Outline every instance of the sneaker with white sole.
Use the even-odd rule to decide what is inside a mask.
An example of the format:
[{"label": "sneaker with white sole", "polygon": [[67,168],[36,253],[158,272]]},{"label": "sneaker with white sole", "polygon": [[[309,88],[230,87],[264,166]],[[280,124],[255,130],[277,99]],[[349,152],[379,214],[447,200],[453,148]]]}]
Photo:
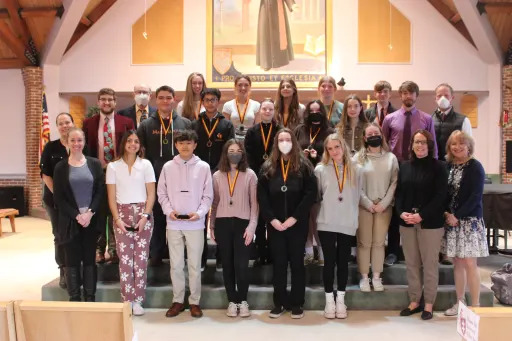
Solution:
[{"label": "sneaker with white sole", "polygon": [[248,303],[247,301],[243,301],[238,305],[239,311],[239,316],[245,318],[243,317],[247,317],[251,316],[251,314]]},{"label": "sneaker with white sole", "polygon": [[384,287],[381,278],[373,278],[372,281],[372,283],[374,291],[379,292],[380,292],[384,291]]},{"label": "sneaker with white sole", "polygon": [[279,318],[283,313],[284,315],[285,311],[284,307],[280,306],[279,307],[275,307],[270,311],[269,316],[271,318]]},{"label": "sneaker with white sole", "polygon": [[326,304],[324,310],[324,317],[328,319],[334,319],[336,316],[336,304],[334,298],[333,293],[326,293]]},{"label": "sneaker with white sole", "polygon": [[292,307],[291,316],[292,319],[300,319],[304,317],[304,311],[302,307]]},{"label": "sneaker with white sole", "polygon": [[371,292],[371,290],[369,278],[362,278],[359,283],[360,289],[363,292]]},{"label": "sneaker with white sole", "polygon": [[338,297],[336,301],[336,309],[335,307],[336,313],[336,318],[340,319],[344,319],[347,318],[348,314],[347,313],[347,307],[344,303],[344,298]]},{"label": "sneaker with white sole", "polygon": [[229,317],[237,317],[238,313],[238,306],[237,304],[233,302],[229,302],[228,309],[227,307],[226,315]]},{"label": "sneaker with white sole", "polygon": [[[461,301],[457,301],[451,308],[447,309],[444,313],[445,316],[457,316],[458,314],[458,310],[459,302]],[[465,303],[463,299],[462,301]]]},{"label": "sneaker with white sole", "polygon": [[132,311],[134,316],[141,316],[145,314],[145,313],[144,309],[140,303],[136,302],[135,301],[132,305]]}]

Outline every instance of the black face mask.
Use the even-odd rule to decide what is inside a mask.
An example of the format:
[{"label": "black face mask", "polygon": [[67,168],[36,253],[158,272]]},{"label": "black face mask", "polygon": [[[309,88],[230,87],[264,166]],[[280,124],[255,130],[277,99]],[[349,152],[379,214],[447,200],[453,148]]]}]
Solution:
[{"label": "black face mask", "polygon": [[382,137],[377,135],[375,136],[371,136],[366,139],[366,144],[369,146],[374,147],[378,147],[382,145]]},{"label": "black face mask", "polygon": [[321,123],[322,119],[322,114],[319,112],[313,112],[308,115],[308,122],[311,124],[317,124],[317,125]]}]

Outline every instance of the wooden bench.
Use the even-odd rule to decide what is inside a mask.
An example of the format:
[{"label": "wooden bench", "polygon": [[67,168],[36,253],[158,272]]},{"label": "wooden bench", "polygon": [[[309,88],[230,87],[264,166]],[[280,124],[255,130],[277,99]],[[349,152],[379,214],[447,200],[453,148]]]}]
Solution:
[{"label": "wooden bench", "polygon": [[2,236],[2,221],[1,219],[7,217],[9,218],[12,231],[12,232],[16,232],[15,225],[15,215],[19,215],[19,211],[15,209],[9,208],[5,209],[0,209],[0,237]]}]

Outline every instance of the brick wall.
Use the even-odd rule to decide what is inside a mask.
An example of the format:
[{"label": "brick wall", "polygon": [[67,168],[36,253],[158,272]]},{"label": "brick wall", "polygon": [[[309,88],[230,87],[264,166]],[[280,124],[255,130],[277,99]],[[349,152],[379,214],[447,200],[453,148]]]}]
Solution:
[{"label": "brick wall", "polygon": [[42,95],[43,85],[42,87],[43,74],[42,69],[38,67],[25,67],[22,72],[25,88],[25,109],[26,131],[26,184],[25,191],[28,204],[28,214],[31,214],[32,210],[42,206],[42,190],[41,181],[38,164],[39,160],[39,151],[42,105]]},{"label": "brick wall", "polygon": [[502,183],[507,184],[512,184],[512,173],[506,173],[505,162],[506,164],[506,141],[512,141],[512,75],[512,65],[507,65],[503,67],[503,105],[502,110],[509,110],[509,122],[508,126],[502,128],[502,154],[501,171]]}]

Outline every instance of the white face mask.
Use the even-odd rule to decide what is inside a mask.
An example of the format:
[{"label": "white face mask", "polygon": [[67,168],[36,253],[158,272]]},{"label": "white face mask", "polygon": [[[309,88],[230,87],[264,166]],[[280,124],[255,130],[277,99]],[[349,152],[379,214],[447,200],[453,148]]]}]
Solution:
[{"label": "white face mask", "polygon": [[443,96],[437,100],[438,107],[443,110],[448,109],[450,106],[450,101],[444,96]]},{"label": "white face mask", "polygon": [[282,154],[286,155],[291,151],[292,147],[292,143],[288,141],[280,141],[282,142],[278,142],[278,148]]},{"label": "white face mask", "polygon": [[135,95],[135,101],[138,106],[143,105],[143,106],[147,106],[149,102],[149,96],[148,94],[144,94],[140,93]]}]

